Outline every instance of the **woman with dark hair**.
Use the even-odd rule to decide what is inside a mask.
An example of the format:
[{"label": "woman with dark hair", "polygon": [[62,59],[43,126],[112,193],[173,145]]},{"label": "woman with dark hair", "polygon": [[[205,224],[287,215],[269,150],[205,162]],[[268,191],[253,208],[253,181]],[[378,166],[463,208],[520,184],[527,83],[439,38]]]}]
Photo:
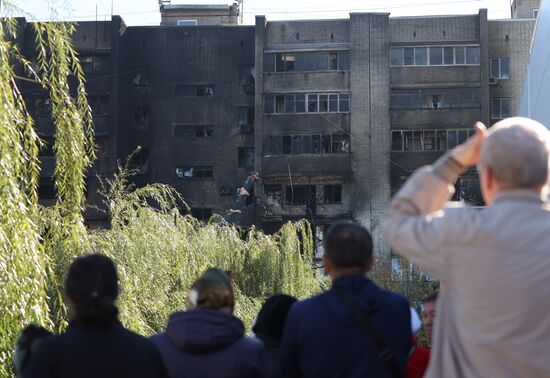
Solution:
[{"label": "woman with dark hair", "polygon": [[61,378],[110,377],[138,377],[149,378],[166,376],[160,354],[149,340],[124,328],[118,320],[118,310],[114,303],[119,293],[117,272],[113,262],[108,257],[98,254],[92,254],[87,256],[77,258],[71,265],[65,282],[65,300],[70,310],[72,317],[69,327],[63,334],[51,337],[42,342],[31,359],[25,378],[57,377]]}]

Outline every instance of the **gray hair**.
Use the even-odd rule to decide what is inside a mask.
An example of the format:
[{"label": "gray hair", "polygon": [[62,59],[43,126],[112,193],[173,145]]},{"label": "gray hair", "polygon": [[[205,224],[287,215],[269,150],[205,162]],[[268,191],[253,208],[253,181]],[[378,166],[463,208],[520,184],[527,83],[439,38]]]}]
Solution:
[{"label": "gray hair", "polygon": [[487,166],[491,168],[497,181],[506,188],[535,188],[543,186],[547,183],[549,175],[550,133],[543,125],[536,121],[526,118],[517,117],[506,119],[497,123],[489,129],[487,138],[482,147],[480,167]]}]

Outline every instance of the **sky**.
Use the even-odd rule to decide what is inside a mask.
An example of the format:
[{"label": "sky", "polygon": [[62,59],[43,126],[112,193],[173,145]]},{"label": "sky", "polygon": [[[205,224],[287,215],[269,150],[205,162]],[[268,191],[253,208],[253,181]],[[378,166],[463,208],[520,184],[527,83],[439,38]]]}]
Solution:
[{"label": "sky", "polygon": [[[510,0],[340,0],[336,1],[320,0],[244,0],[244,23],[253,25],[255,15],[266,15],[268,20],[301,19],[348,18],[350,12],[388,12],[393,16],[447,15],[452,14],[476,14],[480,8],[487,8],[489,19],[510,18]],[[158,0],[0,0],[2,4],[0,15],[5,16],[7,11],[6,2],[21,8],[12,15],[23,15],[23,11],[27,13],[27,18],[38,20],[48,20],[52,18],[51,8],[56,9],[57,13],[56,19],[79,21],[92,21],[96,19],[96,6],[98,20],[110,19],[111,14],[120,15],[129,26],[142,25],[159,25],[160,19]],[[232,0],[192,0],[188,1],[178,0],[172,0],[172,4],[182,3],[221,4],[230,4]]]}]

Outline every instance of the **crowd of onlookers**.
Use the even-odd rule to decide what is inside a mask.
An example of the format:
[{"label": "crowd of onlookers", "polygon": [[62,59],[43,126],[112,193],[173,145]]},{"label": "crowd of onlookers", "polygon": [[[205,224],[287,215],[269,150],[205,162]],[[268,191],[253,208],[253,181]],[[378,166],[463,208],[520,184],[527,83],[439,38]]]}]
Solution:
[{"label": "crowd of onlookers", "polygon": [[[243,322],[233,314],[235,302],[230,275],[220,269],[208,269],[192,286],[187,297],[186,310],[172,314],[164,332],[147,339],[128,330],[119,322],[115,302],[119,291],[116,268],[110,258],[97,254],[77,258],[70,267],[65,284],[65,299],[73,317],[65,333],[56,336],[37,326],[29,326],[22,333],[16,347],[15,368],[18,377],[279,377],[550,377],[550,318],[548,314],[550,293],[550,206],[546,198],[549,167],[550,132],[536,121],[520,118],[511,118],[498,123],[488,130],[478,122],[475,135],[443,156],[435,163],[416,172],[394,197],[383,229],[394,250],[408,258],[440,281],[440,290],[424,299],[421,311],[421,325],[432,349],[419,346],[416,338],[419,327],[418,316],[403,296],[380,288],[367,276],[374,263],[372,239],[367,229],[355,223],[340,222],[330,226],[325,237],[323,264],[326,274],[332,279],[332,288],[319,295],[300,301],[288,295],[275,295],[265,302],[252,328],[253,334],[247,336]],[[487,206],[480,210],[448,201],[454,193],[453,183],[462,172],[477,165],[481,190]]]}]

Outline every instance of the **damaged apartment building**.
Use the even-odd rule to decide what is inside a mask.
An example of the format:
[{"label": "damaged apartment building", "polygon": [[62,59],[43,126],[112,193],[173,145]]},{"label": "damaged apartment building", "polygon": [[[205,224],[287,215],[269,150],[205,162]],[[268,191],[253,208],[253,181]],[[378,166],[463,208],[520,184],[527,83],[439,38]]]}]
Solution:
[{"label": "damaged apartment building", "polygon": [[[108,96],[111,152],[121,160],[141,145],[132,162],[137,168],[136,185],[157,182],[170,184],[181,192],[196,217],[207,220],[212,214],[223,214],[231,208],[237,191],[251,171],[258,171],[261,181],[255,184],[253,204],[243,209],[239,219],[243,226],[253,225],[273,233],[286,221],[306,218],[312,223],[319,243],[327,226],[340,219],[355,219],[370,227],[378,254],[391,251],[379,230],[392,195],[416,168],[430,163],[470,135],[473,122],[480,120],[489,125],[517,113],[536,15],[536,4],[529,0],[516,0],[511,9],[514,19],[489,20],[485,9],[474,15],[393,17],[386,13],[351,13],[348,19],[272,21],[258,15],[254,26],[243,26],[240,4],[208,8],[203,19],[194,6],[161,5],[162,26],[124,27],[117,17],[111,21],[109,64]],[[455,198],[479,207],[482,203],[475,170],[460,177]],[[218,24],[212,26],[213,14],[222,15]]]}]

